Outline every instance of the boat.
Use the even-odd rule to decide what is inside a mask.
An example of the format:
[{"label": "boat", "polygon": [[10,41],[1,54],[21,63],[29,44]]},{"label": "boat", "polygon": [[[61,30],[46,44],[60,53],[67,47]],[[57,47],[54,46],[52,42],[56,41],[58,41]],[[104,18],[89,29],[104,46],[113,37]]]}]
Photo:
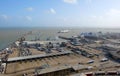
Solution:
[{"label": "boat", "polygon": [[58,33],[68,33],[70,31],[68,30],[62,30],[58,31]]}]

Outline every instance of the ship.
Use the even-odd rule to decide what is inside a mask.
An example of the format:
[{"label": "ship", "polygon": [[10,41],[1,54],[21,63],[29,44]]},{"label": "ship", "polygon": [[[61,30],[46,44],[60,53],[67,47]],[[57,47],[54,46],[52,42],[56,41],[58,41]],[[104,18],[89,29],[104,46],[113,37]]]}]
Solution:
[{"label": "ship", "polygon": [[68,33],[70,31],[68,30],[62,30],[58,31],[58,33]]}]

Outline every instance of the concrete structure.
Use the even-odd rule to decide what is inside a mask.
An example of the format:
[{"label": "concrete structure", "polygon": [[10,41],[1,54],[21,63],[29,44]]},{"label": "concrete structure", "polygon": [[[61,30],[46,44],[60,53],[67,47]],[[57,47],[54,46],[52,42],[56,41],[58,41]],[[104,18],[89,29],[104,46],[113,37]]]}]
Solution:
[{"label": "concrete structure", "polygon": [[28,56],[22,57],[18,57],[10,58],[5,62],[3,63],[10,63],[14,62],[27,60],[41,58],[45,58],[55,56],[65,55],[73,53],[69,51],[63,51],[65,52],[61,52],[54,54],[48,54],[36,55]]}]

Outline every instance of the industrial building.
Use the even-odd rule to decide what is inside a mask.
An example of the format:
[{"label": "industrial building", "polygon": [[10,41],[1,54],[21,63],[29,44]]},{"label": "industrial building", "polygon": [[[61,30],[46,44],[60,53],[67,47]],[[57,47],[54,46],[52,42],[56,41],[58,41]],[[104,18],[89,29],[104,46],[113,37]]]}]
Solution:
[{"label": "industrial building", "polygon": [[[89,38],[74,37],[68,38],[60,36],[63,40],[64,39],[66,40],[58,41],[16,41],[14,45],[16,45],[5,49],[0,54],[1,59],[0,62],[1,62],[0,67],[0,72],[1,72],[0,76],[112,76],[119,76],[120,74],[120,64],[113,60],[120,60],[119,53],[119,43],[115,44],[115,42],[111,42],[110,40],[101,39],[97,38],[97,42],[96,39],[90,39],[93,37],[98,37],[97,35],[93,33],[89,33],[89,35],[87,34],[84,35],[91,37]],[[109,54],[107,57],[106,54]]]}]

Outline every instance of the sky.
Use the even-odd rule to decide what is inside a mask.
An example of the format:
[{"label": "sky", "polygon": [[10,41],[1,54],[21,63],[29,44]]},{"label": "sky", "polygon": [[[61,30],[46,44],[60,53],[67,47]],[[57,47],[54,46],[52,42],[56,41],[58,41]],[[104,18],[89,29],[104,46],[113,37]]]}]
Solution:
[{"label": "sky", "polygon": [[86,27],[111,28],[120,28],[120,0],[0,0],[0,27],[65,27]]}]

